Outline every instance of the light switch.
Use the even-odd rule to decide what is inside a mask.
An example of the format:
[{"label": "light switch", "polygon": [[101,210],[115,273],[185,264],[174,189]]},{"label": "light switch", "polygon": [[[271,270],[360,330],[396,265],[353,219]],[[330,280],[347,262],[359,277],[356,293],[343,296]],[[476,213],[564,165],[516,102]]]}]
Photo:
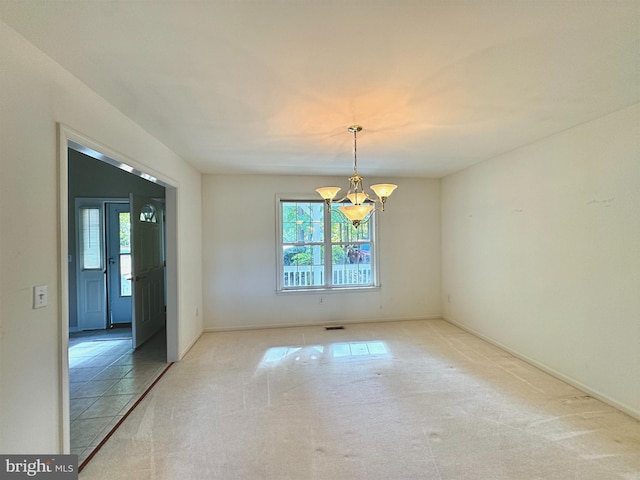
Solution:
[{"label": "light switch", "polygon": [[47,285],[41,285],[39,286],[34,286],[33,291],[33,309],[42,308],[47,306],[48,300]]}]

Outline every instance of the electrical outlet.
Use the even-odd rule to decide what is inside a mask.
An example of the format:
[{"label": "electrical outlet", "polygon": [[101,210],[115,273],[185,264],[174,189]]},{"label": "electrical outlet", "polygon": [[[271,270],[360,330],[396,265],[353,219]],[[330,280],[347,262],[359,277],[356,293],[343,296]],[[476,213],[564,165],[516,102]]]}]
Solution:
[{"label": "electrical outlet", "polygon": [[47,285],[33,286],[33,307],[34,309],[46,307],[48,303]]}]

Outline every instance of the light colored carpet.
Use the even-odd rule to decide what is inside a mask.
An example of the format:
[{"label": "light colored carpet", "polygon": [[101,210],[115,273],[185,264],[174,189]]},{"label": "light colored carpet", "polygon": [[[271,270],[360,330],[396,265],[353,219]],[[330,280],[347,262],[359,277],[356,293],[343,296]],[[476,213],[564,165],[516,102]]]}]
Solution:
[{"label": "light colored carpet", "polygon": [[396,479],[577,480],[640,479],[640,422],[441,320],[349,325],[341,332],[312,327],[204,334],[181,363],[176,363],[82,472],[80,479],[244,479]]}]

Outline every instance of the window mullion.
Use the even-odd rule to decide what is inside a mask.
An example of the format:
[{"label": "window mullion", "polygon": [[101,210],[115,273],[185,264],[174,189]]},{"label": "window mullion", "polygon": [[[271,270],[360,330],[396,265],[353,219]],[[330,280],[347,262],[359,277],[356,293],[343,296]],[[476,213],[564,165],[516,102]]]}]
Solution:
[{"label": "window mullion", "polygon": [[324,217],[324,252],[325,250],[324,261],[325,273],[324,282],[325,286],[329,287],[333,286],[333,251],[331,234],[331,213],[325,210]]}]

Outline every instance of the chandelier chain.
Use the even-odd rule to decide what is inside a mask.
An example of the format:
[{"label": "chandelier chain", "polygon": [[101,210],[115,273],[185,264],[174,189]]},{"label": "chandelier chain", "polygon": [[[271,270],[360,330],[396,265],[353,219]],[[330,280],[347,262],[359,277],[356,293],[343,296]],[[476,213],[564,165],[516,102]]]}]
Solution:
[{"label": "chandelier chain", "polygon": [[357,174],[357,129],[354,129],[353,134],[354,132],[354,145],[353,149],[354,157],[354,173]]}]

